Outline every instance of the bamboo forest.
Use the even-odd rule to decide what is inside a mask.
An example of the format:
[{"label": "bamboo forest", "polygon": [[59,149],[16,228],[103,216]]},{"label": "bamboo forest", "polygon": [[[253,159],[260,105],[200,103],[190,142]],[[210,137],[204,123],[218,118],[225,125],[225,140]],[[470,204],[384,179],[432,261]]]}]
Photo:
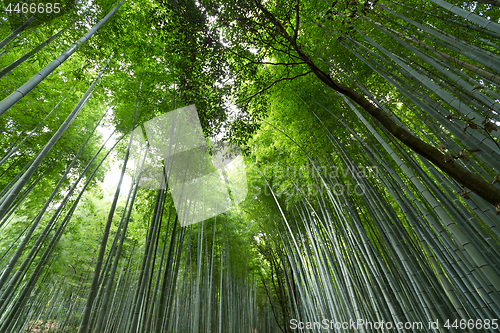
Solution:
[{"label": "bamboo forest", "polygon": [[0,333],[161,333],[426,332],[500,332],[500,0],[0,0]]}]

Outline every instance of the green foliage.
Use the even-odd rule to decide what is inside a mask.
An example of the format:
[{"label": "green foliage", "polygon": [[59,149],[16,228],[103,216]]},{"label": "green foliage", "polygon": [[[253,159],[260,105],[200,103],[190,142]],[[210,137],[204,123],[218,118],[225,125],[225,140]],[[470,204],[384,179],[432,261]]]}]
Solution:
[{"label": "green foliage", "polygon": [[[69,210],[86,180],[81,181],[20,283],[0,320],[0,330],[30,322],[32,314],[66,323],[66,330],[77,329],[82,317],[115,187],[100,188],[105,173],[121,168],[137,108],[137,125],[180,107],[195,104],[208,143],[223,139],[239,144],[244,151],[249,192],[246,201],[216,217],[180,228],[170,190],[139,188],[129,204],[123,187],[110,229],[89,328],[94,329],[100,319],[108,331],[245,331],[239,327],[265,332],[287,331],[290,318],[316,319],[316,312],[331,319],[429,319],[429,315],[483,317],[497,312],[499,240],[494,211],[398,141],[370,115],[327,86],[315,70],[357,92],[416,137],[433,146],[443,144],[454,160],[491,182],[498,169],[497,137],[491,127],[498,123],[497,84],[440,57],[438,51],[483,67],[477,56],[458,51],[371,1],[300,1],[286,0],[259,2],[232,0],[147,1],[127,1],[97,33],[32,91],[0,117],[0,158],[38,126],[38,128],[0,168],[0,191],[9,189],[9,184],[49,140],[75,106],[113,52],[112,61],[88,102],[37,170],[26,187],[41,179],[24,200],[17,198],[18,208],[0,226],[0,265],[5,265],[83,142],[106,111],[101,127],[113,127],[123,138],[85,191],[75,212]],[[64,34],[0,80],[1,101],[62,53],[115,6],[115,1],[100,0],[87,3],[64,2],[66,10],[58,16],[41,16],[7,46],[1,67],[9,64],[66,26]],[[494,38],[427,1],[381,1],[384,6],[470,44],[498,63]],[[106,139],[98,132],[93,135],[14,267],[15,272],[66,194]],[[452,79],[402,43],[397,43],[383,28],[410,43],[413,37],[428,46],[413,45],[425,55],[477,87],[472,90]],[[65,217],[71,217],[34,285],[27,284]],[[497,7],[454,0],[457,5],[498,22]],[[0,33],[5,36],[26,17],[19,16],[0,26]],[[116,248],[111,245],[125,236],[116,274],[112,273]],[[464,104],[486,121],[480,125],[463,114]],[[481,154],[463,157],[465,150],[481,144]],[[87,179],[108,150],[107,146],[85,175]],[[435,84],[451,97],[445,101],[430,84]],[[297,46],[284,37],[296,35]],[[356,184],[366,191],[354,194]],[[128,166],[127,175],[138,175]],[[300,26],[296,31],[296,9]],[[306,62],[299,51],[310,57]],[[9,288],[0,286],[2,295]],[[52,114],[41,122],[62,101]]]}]

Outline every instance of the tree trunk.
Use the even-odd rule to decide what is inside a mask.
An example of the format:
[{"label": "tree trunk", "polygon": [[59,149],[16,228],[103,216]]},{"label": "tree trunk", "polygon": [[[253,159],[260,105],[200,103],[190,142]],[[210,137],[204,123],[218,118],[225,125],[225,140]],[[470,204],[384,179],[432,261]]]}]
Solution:
[{"label": "tree trunk", "polygon": [[66,28],[64,28],[39,45],[39,46],[28,52],[24,55],[4,68],[0,71],[0,78],[1,78],[17,67],[34,54],[35,54],[43,48],[54,40],[65,31]]},{"label": "tree trunk", "polygon": [[6,37],[1,41],[0,42],[0,49],[1,49],[6,45],[20,33],[25,29],[33,22],[36,17],[36,14],[32,16],[24,23],[15,30],[8,36]]},{"label": "tree trunk", "polygon": [[12,203],[46,156],[69,127],[90,97],[94,88],[108,65],[113,55],[113,53],[104,66],[99,74],[75,107],[49,141],[37,155],[34,161],[28,169],[5,196],[6,197],[0,204],[0,220],[4,216]]},{"label": "tree trunk", "polygon": [[71,46],[57,58],[40,71],[32,78],[6,98],[0,102],[0,116],[3,114],[12,106],[25,96],[53,71],[76,51],[80,45],[84,43],[93,36],[98,29],[118,10],[125,0],[123,0],[118,4],[102,19],[82,37]]},{"label": "tree trunk", "polygon": [[416,137],[408,131],[397,124],[382,110],[367,100],[365,96],[350,88],[334,80],[327,74],[320,70],[307,54],[306,54],[296,42],[296,38],[289,35],[281,24],[274,15],[264,8],[260,1],[255,1],[256,5],[266,17],[267,19],[271,21],[293,48],[298,55],[308,66],[317,77],[328,86],[338,92],[348,97],[360,106],[374,118],[396,138],[418,154],[424,157],[431,162],[448,175],[475,193],[488,202],[495,206],[500,204],[500,189],[489,183],[485,180],[453,162],[449,163],[445,161],[445,155],[435,148]]}]

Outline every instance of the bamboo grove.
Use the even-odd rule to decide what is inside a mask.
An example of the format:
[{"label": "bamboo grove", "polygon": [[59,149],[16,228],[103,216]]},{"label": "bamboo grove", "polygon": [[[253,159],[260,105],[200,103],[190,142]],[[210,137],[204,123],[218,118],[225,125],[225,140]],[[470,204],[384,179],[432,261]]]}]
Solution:
[{"label": "bamboo grove", "polygon": [[[500,318],[500,28],[500,1],[388,0],[224,0],[72,1],[62,1],[60,13],[17,12],[4,1],[0,21],[0,332],[352,332],[497,332]],[[200,126],[212,151],[220,140],[242,148],[248,191],[245,200],[206,218],[201,212],[212,203],[207,195],[201,202],[183,201],[197,213],[188,222],[176,207],[174,188],[167,179],[173,167],[166,160],[154,162],[161,176],[152,186],[149,168],[158,148],[146,133],[151,120],[195,104]]]}]

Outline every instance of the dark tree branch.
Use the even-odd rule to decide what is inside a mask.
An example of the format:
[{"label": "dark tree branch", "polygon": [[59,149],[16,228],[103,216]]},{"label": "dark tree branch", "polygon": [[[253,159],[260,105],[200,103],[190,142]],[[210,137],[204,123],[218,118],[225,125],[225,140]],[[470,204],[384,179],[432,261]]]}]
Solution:
[{"label": "dark tree branch", "polygon": [[293,77],[285,77],[275,81],[271,84],[270,85],[254,94],[247,99],[241,102],[245,102],[246,100],[245,108],[246,108],[251,100],[258,95],[268,90],[276,84],[283,81],[289,80],[293,80],[299,77],[307,75],[310,73],[312,73],[312,71],[309,71],[295,76]]},{"label": "dark tree branch", "polygon": [[338,82],[321,70],[286,31],[276,17],[265,8],[259,0],[253,0],[256,6],[270,22],[274,24],[284,37],[294,49],[298,55],[309,67],[314,74],[323,82],[334,90],[348,97],[361,107],[374,118],[396,138],[408,147],[431,162],[446,174],[466,187],[494,206],[500,207],[500,189],[496,187],[479,176],[462,167],[457,163],[448,163],[445,159],[445,155],[436,148],[428,144],[405,129],[392,120],[385,112],[373,104],[363,95],[353,89]]},{"label": "dark tree branch", "polygon": [[229,48],[228,50],[232,53],[238,57],[242,58],[249,61],[250,63],[260,65],[260,64],[271,65],[279,65],[288,66],[305,64],[305,62],[297,62],[285,63],[281,62],[277,63],[261,61],[256,61],[252,59],[238,53],[234,51]]},{"label": "dark tree branch", "polygon": [[[264,275],[263,277],[262,272],[259,271],[259,274],[261,278],[262,283],[270,304],[271,305],[271,309],[273,313],[274,318],[277,324],[281,331],[281,332],[285,333],[279,321],[278,322],[278,317],[276,312],[275,307],[272,301],[272,298],[270,294],[267,286],[265,282]],[[262,249],[258,249],[262,252],[260,253],[264,253],[266,252]],[[272,276],[273,272],[271,269],[271,274]],[[263,255],[266,259],[267,259],[265,255]]]},{"label": "dark tree branch", "polygon": [[[280,33],[276,34],[276,30],[272,29],[274,30],[272,32],[266,31],[269,30],[266,24],[257,22],[257,21],[252,20],[248,20],[249,23],[250,21],[253,25],[254,24],[267,32],[267,36],[272,39],[275,43],[280,45],[284,47],[287,51],[294,51],[290,44],[286,43],[285,43],[275,37],[280,35],[278,34]],[[256,29],[255,30],[254,34],[258,36],[260,41],[267,46],[279,52],[281,52],[295,58],[300,59],[300,58],[295,55],[288,53],[284,50],[277,49],[273,44],[268,41],[263,39],[260,32]],[[281,29],[285,29],[282,27],[281,25]],[[292,27],[293,29],[293,24]]]}]

